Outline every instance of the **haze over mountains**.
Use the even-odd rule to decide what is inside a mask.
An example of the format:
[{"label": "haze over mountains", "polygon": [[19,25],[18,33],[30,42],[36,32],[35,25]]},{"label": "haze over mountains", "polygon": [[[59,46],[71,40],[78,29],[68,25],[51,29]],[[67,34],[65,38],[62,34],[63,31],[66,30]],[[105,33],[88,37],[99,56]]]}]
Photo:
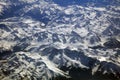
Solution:
[{"label": "haze over mountains", "polygon": [[[87,1],[79,0],[71,0],[71,2],[67,0],[61,1],[63,0],[0,0],[0,60],[7,60],[6,64],[0,62],[0,79],[3,80],[9,80],[7,79],[16,80],[48,80],[58,76],[63,76],[70,79],[77,80],[76,76],[80,78],[80,80],[86,79],[87,73],[89,78],[93,80],[101,80],[105,79],[114,80],[112,79],[119,80],[120,78],[120,5],[119,7],[120,1],[118,0],[105,0],[101,1],[97,0],[85,0]],[[103,76],[104,74],[112,77],[103,77],[102,79],[98,78],[99,74]],[[86,73],[83,74],[83,78],[81,77],[82,73]]]}]

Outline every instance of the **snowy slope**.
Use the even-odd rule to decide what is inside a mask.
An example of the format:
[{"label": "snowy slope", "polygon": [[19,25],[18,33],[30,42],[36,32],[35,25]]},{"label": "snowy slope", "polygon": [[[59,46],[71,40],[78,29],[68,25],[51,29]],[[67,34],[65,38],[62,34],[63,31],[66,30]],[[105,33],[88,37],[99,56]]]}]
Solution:
[{"label": "snowy slope", "polygon": [[[101,3],[97,2],[98,0],[91,1],[91,3],[82,5],[82,4],[69,3],[67,6],[61,5],[54,0],[16,0],[0,0],[0,54],[4,56],[0,56],[1,59],[7,59],[7,63],[0,63],[1,75],[0,79],[7,80],[8,78],[12,80],[15,79],[22,80],[25,76],[29,80],[33,79],[34,80],[47,80],[58,75],[61,75],[66,77],[70,77],[69,71],[65,71],[61,70],[62,66],[70,67],[70,66],[87,69],[91,69],[91,74],[95,74],[97,71],[101,71],[103,74],[107,73],[111,73],[118,77],[120,73],[120,22],[120,7],[119,5],[120,1],[114,0],[111,1],[105,0]],[[106,7],[104,4],[102,3],[106,3]]]}]

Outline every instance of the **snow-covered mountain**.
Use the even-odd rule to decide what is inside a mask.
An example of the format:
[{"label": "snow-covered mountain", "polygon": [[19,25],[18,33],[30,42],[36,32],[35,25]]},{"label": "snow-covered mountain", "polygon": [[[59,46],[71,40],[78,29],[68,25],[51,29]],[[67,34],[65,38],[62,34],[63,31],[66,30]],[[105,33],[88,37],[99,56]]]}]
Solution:
[{"label": "snow-covered mountain", "polygon": [[[71,2],[68,0],[64,1],[60,0],[0,0],[0,60],[0,80],[48,80],[50,79],[55,80],[52,78],[59,76],[63,76],[70,79],[72,77],[77,76],[77,73],[72,73],[72,69],[75,68],[80,69],[84,71],[84,69],[90,72],[90,75],[95,77],[96,73],[100,72],[102,76],[103,75],[112,75],[111,80],[116,79],[120,79],[120,0],[105,0],[101,1],[97,0],[71,0]],[[84,73],[79,73],[78,77]],[[94,80],[93,78],[92,76],[92,80]],[[99,79],[102,80],[104,79]]]}]

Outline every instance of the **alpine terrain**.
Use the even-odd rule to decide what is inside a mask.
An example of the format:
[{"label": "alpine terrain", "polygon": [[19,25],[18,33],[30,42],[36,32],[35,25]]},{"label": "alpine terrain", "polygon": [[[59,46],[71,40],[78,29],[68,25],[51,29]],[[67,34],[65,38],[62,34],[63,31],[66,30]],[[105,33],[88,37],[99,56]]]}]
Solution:
[{"label": "alpine terrain", "polygon": [[120,0],[0,0],[0,80],[120,80]]}]

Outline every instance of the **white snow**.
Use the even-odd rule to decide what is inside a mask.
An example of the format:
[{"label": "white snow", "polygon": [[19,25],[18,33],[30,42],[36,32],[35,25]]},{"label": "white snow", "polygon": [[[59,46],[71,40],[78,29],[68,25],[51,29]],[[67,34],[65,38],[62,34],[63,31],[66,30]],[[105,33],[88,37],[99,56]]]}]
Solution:
[{"label": "white snow", "polygon": [[43,61],[49,69],[58,74],[60,74],[67,77],[66,75],[68,74],[66,73],[58,68],[57,69],[57,65],[56,65],[52,62],[49,60],[48,59],[46,56],[41,56],[41,57]]},{"label": "white snow", "polygon": [[96,7],[93,9],[100,11],[105,11],[107,10],[103,7]]},{"label": "white snow", "polygon": [[[49,71],[55,72],[53,73],[58,74],[65,76],[67,75],[67,73],[59,69],[60,66],[66,63],[66,67],[67,66],[78,64],[80,68],[88,68],[90,67],[83,65],[80,61],[80,57],[79,59],[76,55],[76,59],[72,59],[72,58],[64,54],[65,53],[53,56],[55,61],[59,63],[60,64],[55,64],[54,61],[50,61],[48,57],[49,56],[41,56],[41,51],[49,47],[53,47],[57,49],[66,49],[79,51],[83,50],[85,55],[85,56],[97,59],[101,62],[106,61],[104,62],[109,62],[114,63],[113,60],[117,63],[114,64],[120,65],[120,57],[116,58],[113,57],[116,53],[117,50],[119,50],[118,48],[114,49],[104,49],[106,50],[98,49],[94,49],[88,48],[89,46],[93,45],[102,45],[106,42],[109,37],[109,36],[101,34],[110,27],[108,26],[114,26],[112,27],[116,29],[120,30],[119,29],[118,25],[110,21],[109,19],[118,17],[119,13],[115,11],[112,11],[112,9],[119,10],[120,10],[119,7],[113,6],[111,8],[111,10],[107,10],[107,6],[103,7],[87,6],[86,7],[81,5],[71,5],[66,7],[62,7],[54,3],[52,3],[42,0],[19,0],[19,1],[27,3],[26,6],[16,11],[24,11],[19,14],[22,17],[12,17],[4,19],[0,19],[1,20],[0,25],[5,23],[5,27],[9,28],[11,30],[8,32],[5,30],[0,28],[0,48],[3,48],[3,50],[9,50],[13,47],[19,43],[29,43],[29,46],[26,46],[25,50],[27,52],[21,51],[16,52],[14,57],[18,57],[16,58],[20,60],[15,64],[23,63],[23,66],[18,67],[12,75],[17,74],[19,73],[23,78],[28,72],[31,76],[30,72],[31,70],[28,69],[32,68],[37,70],[33,71],[40,76],[44,76],[44,79],[48,79],[42,74],[49,74],[48,76],[54,75]],[[49,21],[51,22],[45,23],[36,19],[32,19],[31,16],[25,16],[29,11],[35,10],[37,9],[40,14],[44,15],[47,15],[42,18],[47,18],[51,20]],[[101,40],[97,42],[97,40],[95,44],[90,43],[91,37],[92,36],[96,37],[98,36]],[[8,5],[7,3],[1,2],[0,3],[0,14],[1,14],[4,7]],[[94,74],[98,69],[99,65],[96,65],[92,70],[92,74]],[[58,37],[60,41],[58,41],[54,42],[52,38],[53,34],[56,34],[56,40]],[[38,61],[42,64],[41,65],[36,67],[35,65]],[[115,35],[115,37],[119,39],[120,41],[120,35]],[[27,37],[27,41],[26,42],[22,41],[21,40]],[[72,31],[76,33],[79,36],[73,35],[72,35]],[[59,60],[62,60],[63,58],[63,64],[60,63]],[[40,38],[44,39],[41,41],[37,40]],[[52,55],[52,53],[45,53],[48,55]],[[24,59],[26,58],[24,57],[28,57],[28,61]],[[34,60],[29,62],[29,59],[33,59]],[[75,42],[72,42],[71,39],[74,39]],[[19,3],[14,3],[15,6]],[[13,70],[16,67],[12,66]],[[74,16],[67,16],[69,15],[73,14],[72,15]],[[9,66],[12,63],[8,63]],[[112,32],[113,36],[114,36],[114,33]],[[12,60],[14,58],[11,58],[11,62]],[[113,58],[110,60],[111,57]],[[25,17],[23,17],[24,14]],[[40,34],[43,33],[43,35]],[[30,4],[33,3],[35,4]],[[37,35],[39,36],[34,36]]]},{"label": "white snow", "polygon": [[12,50],[12,48],[15,44],[16,46],[16,42],[10,41],[12,42],[8,41],[10,42],[2,40],[0,42],[0,48],[2,48],[4,50]]},{"label": "white snow", "polygon": [[105,57],[98,57],[98,60],[102,62],[103,61],[107,61]]},{"label": "white snow", "polygon": [[88,30],[83,27],[81,28],[79,28],[75,29],[75,33],[76,32],[82,37],[88,36],[86,35],[89,33]]},{"label": "white snow", "polygon": [[67,8],[69,9],[65,9],[65,14],[70,15],[70,14],[74,14],[74,10],[71,8]]}]

